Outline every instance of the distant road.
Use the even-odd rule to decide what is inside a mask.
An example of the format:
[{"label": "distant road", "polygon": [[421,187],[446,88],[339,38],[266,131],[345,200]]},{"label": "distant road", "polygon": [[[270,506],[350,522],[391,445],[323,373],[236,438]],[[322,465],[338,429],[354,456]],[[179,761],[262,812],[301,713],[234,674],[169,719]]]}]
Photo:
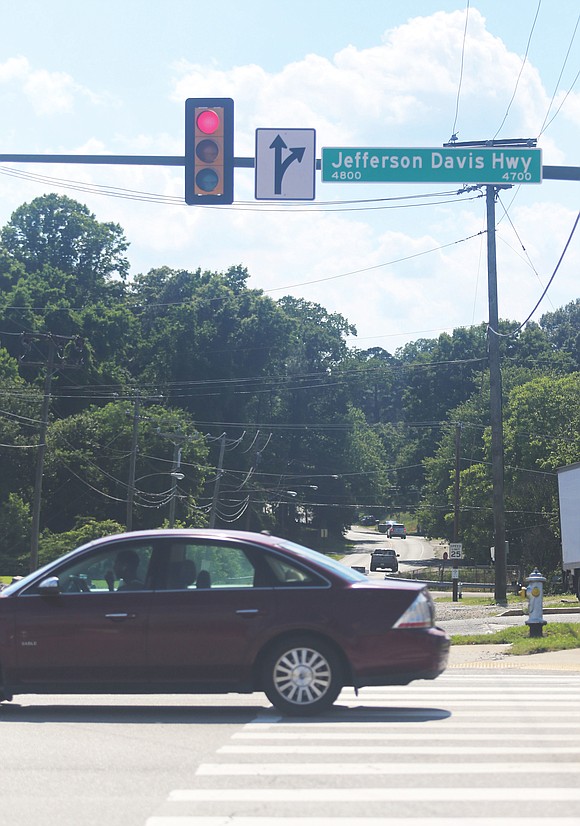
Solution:
[{"label": "distant road", "polygon": [[[356,527],[349,530],[346,535],[346,539],[356,546],[356,550],[342,561],[349,566],[365,566],[368,570],[370,562],[370,555],[375,548],[393,548],[399,555],[399,564],[402,570],[416,567],[411,563],[422,560],[428,560],[433,558],[433,546],[429,540],[419,536],[408,536],[405,540],[397,538],[389,539],[384,534],[380,534],[373,528]],[[384,572],[371,574],[383,578]]]}]

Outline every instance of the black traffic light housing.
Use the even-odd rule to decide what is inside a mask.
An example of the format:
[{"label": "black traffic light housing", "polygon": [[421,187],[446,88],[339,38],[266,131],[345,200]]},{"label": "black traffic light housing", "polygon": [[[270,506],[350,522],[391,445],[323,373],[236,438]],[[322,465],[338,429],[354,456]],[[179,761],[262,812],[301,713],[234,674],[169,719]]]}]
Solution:
[{"label": "black traffic light housing", "polygon": [[233,137],[234,103],[232,98],[191,98],[186,100],[185,157],[185,200],[187,204],[233,204],[233,182],[234,162]]}]

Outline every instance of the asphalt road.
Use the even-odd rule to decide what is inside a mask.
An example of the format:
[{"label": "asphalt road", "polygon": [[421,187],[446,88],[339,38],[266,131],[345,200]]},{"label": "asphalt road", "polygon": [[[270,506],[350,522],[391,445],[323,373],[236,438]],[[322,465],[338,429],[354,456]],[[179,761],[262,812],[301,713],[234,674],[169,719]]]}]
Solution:
[{"label": "asphalt road", "polygon": [[[396,538],[390,539],[383,534],[379,534],[374,528],[367,528],[362,527],[350,529],[345,536],[348,541],[355,544],[356,550],[343,559],[344,563],[350,566],[365,566],[368,572],[369,561],[369,555],[377,548],[393,548],[399,556],[399,564],[401,573],[414,568],[413,562],[432,559],[433,555],[433,546],[426,538],[414,536],[409,536],[405,539]],[[384,572],[369,572],[369,577],[384,578]]]},{"label": "asphalt road", "polygon": [[[246,696],[18,696],[16,702],[0,704],[0,817],[2,826],[329,826],[340,820],[351,826],[397,826],[424,823],[503,826],[546,823],[555,826],[580,824],[580,669],[570,660],[547,661],[536,671],[515,668],[513,660],[484,659],[475,651],[471,668],[459,646],[448,670],[435,681],[419,681],[407,686],[343,691],[333,711],[315,719],[283,719],[261,694]],[[392,540],[403,561],[415,558],[424,546],[408,540]],[[362,541],[384,543],[384,536],[362,537]]]},{"label": "asphalt road", "polygon": [[363,689],[358,696],[346,689],[331,712],[317,719],[283,719],[261,695],[242,697],[20,697],[18,703],[0,706],[2,826],[275,826],[331,826],[338,821],[354,826],[397,826],[422,823],[511,826],[548,823],[552,826],[578,824],[580,794],[580,672],[525,673],[500,667],[449,669],[435,681],[421,681],[405,687]]}]

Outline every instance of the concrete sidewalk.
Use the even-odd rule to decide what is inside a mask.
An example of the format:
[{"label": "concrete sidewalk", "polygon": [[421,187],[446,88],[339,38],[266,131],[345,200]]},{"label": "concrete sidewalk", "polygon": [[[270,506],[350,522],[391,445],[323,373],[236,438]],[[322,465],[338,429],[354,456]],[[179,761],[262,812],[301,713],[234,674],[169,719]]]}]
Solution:
[{"label": "concrete sidewalk", "polygon": [[580,648],[570,649],[559,651],[518,656],[509,654],[510,645],[452,645],[451,648],[448,668],[453,669],[492,668],[505,668],[522,670],[545,671],[567,671],[580,672]]},{"label": "concrete sidewalk", "polygon": [[[567,671],[580,672],[580,648],[527,655],[510,655],[510,644],[453,645],[452,643],[448,668],[506,668],[524,670]],[[512,608],[507,610],[490,606],[484,609],[476,606],[470,608],[457,605],[437,605],[436,613],[442,615],[436,621],[437,625],[445,629],[451,636],[475,634],[490,633],[515,625],[525,625],[526,616],[520,610]],[[565,608],[545,609],[544,613],[547,623],[560,622],[580,624],[580,606],[571,605]]]}]

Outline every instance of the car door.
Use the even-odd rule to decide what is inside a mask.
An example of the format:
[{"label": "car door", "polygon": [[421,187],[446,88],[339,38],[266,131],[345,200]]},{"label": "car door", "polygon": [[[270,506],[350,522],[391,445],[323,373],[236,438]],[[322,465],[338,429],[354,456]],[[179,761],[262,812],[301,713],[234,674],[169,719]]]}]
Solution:
[{"label": "car door", "polygon": [[[227,688],[241,684],[249,679],[253,658],[263,639],[271,633],[276,623],[276,601],[271,579],[260,577],[260,566],[252,557],[251,549],[229,542],[219,543],[197,539],[173,541],[164,557],[168,562],[166,588],[153,593],[150,614],[149,637],[150,668],[153,679],[162,684],[212,689]],[[184,581],[174,578],[172,571],[178,570],[186,559],[190,564],[190,572]]]},{"label": "car door", "polygon": [[[29,685],[32,692],[35,687],[50,686],[69,689],[134,684],[147,680],[146,630],[152,589],[149,574],[153,550],[152,542],[111,542],[107,546],[68,561],[53,572],[58,578],[58,590],[44,594],[37,582],[14,598],[13,618],[16,670],[11,679],[21,685]],[[138,559],[138,578],[130,588],[114,572],[117,555],[134,553]]]}]

